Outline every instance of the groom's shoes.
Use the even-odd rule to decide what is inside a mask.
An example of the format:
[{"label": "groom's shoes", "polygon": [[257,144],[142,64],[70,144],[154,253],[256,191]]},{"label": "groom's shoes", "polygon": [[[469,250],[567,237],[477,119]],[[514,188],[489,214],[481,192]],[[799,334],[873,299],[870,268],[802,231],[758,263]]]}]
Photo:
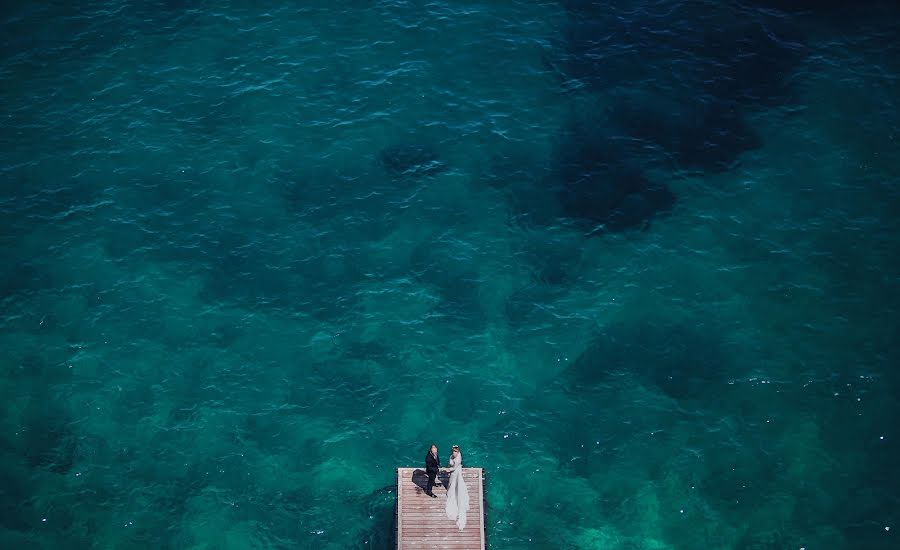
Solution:
[{"label": "groom's shoes", "polygon": [[431,493],[425,493],[429,496],[433,498],[437,498],[437,494],[436,496],[433,492]]}]

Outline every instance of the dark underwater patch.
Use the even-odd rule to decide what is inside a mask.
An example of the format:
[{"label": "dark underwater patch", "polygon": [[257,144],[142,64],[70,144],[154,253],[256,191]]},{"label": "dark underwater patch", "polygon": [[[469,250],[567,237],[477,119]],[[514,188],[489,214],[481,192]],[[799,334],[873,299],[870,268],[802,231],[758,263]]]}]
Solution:
[{"label": "dark underwater patch", "polygon": [[271,307],[288,306],[291,302],[288,297],[296,294],[289,275],[281,265],[281,259],[276,255],[271,254],[267,243],[259,242],[234,230],[220,233],[208,248],[212,251],[207,256],[208,272],[201,294],[202,299],[212,302],[233,302],[258,307]]},{"label": "dark underwater patch", "polygon": [[576,280],[582,258],[582,241],[571,239],[560,232],[549,229],[544,231],[526,234],[528,238],[519,246],[514,251],[515,256],[524,260],[530,268],[533,282],[539,285],[565,287]]},{"label": "dark underwater patch", "polygon": [[805,57],[804,39],[786,22],[764,11],[725,5],[715,6],[681,4],[666,10],[616,10],[596,3],[582,2],[566,2],[569,17],[564,36],[563,66],[569,75],[582,81],[594,90],[608,90],[620,87],[650,89],[664,92],[684,90],[706,94],[708,99],[739,102],[743,104],[777,104],[787,100],[790,90],[785,79]]},{"label": "dark underwater patch", "polygon": [[410,257],[410,271],[420,283],[431,286],[437,291],[440,301],[434,308],[433,312],[449,320],[471,328],[483,325],[486,321],[479,293],[481,282],[477,272],[466,267],[467,263],[461,258],[454,258],[453,254],[438,242],[426,241],[416,246]]},{"label": "dark underwater patch", "polygon": [[376,159],[378,164],[392,177],[417,177],[432,176],[444,171],[447,167],[440,159],[435,150],[428,146],[416,144],[399,144],[387,147],[378,152]]},{"label": "dark underwater patch", "polygon": [[475,272],[469,272],[457,278],[447,278],[440,276],[440,281],[438,288],[441,299],[431,312],[469,327],[482,326],[486,321],[479,294],[480,280]]},{"label": "dark underwater patch", "polygon": [[708,101],[700,97],[680,99],[655,97],[649,98],[632,95],[621,99],[608,111],[610,125],[616,132],[658,148],[663,156],[658,163],[679,169],[687,168],[708,171],[724,170],[732,166],[743,152],[758,148],[761,144],[759,137],[747,124],[739,105],[715,100]]},{"label": "dark underwater patch", "polygon": [[611,378],[624,375],[636,376],[647,384],[655,386],[667,395],[678,400],[707,400],[716,397],[713,388],[721,387],[727,379],[729,364],[716,336],[684,326],[650,322],[643,322],[632,326],[614,325],[606,328],[576,360],[563,376],[565,384],[574,388],[603,384]]},{"label": "dark underwater patch", "polygon": [[556,169],[550,174],[550,183],[555,189],[564,214],[578,221],[590,231],[621,231],[627,229],[644,227],[654,215],[670,210],[675,203],[675,195],[663,184],[653,182],[646,178],[640,164],[639,158],[603,131],[581,121],[575,121],[562,136],[555,155]]},{"label": "dark underwater patch", "polygon": [[[396,526],[395,522],[396,492],[396,482],[364,494],[352,493],[342,497],[342,510],[351,511],[353,517],[367,518],[367,521],[353,527],[353,544],[345,542],[348,547],[359,548],[385,549],[396,548]],[[308,503],[317,497],[310,495],[299,501],[296,514],[302,514],[308,510]]]},{"label": "dark underwater patch", "polygon": [[589,92],[614,92],[610,112],[611,129],[625,138],[637,140],[661,148],[660,162],[693,169],[712,170],[727,169],[746,151],[759,147],[760,141],[744,119],[748,109],[790,103],[791,92],[788,80],[807,53],[802,39],[782,21],[761,11],[730,6],[705,7],[678,5],[668,10],[618,11],[595,3],[570,1],[564,3],[569,12],[569,23],[564,34],[564,53],[560,65],[567,76],[583,83]]},{"label": "dark underwater patch", "polygon": [[25,416],[26,422],[20,437],[21,453],[30,467],[43,469],[60,474],[67,473],[74,463],[76,445],[75,436],[70,430],[67,418],[60,408],[47,400],[34,398],[27,408]]},{"label": "dark underwater patch", "polygon": [[789,13],[808,12],[839,17],[853,16],[860,11],[865,11],[869,16],[872,12],[872,8],[887,11],[895,11],[900,9],[900,4],[893,0],[859,0],[851,3],[844,0],[751,0],[748,4],[770,8],[775,8]]},{"label": "dark underwater patch", "polygon": [[[536,430],[535,423],[551,437],[560,456],[570,457],[567,467],[574,475],[589,477],[595,475],[598,464],[614,464],[629,457],[620,454],[631,448],[644,445],[638,438],[645,438],[652,430],[663,430],[684,421],[695,421],[690,416],[723,403],[727,410],[727,382],[733,375],[733,367],[722,347],[720,337],[699,322],[697,328],[648,320],[643,322],[607,325],[586,349],[555,377],[528,399],[528,411],[504,416],[493,429],[497,433],[514,434],[503,445],[523,444],[515,434]],[[633,402],[635,386],[656,390],[677,402],[669,414],[658,411],[661,402],[643,404]],[[620,419],[610,415],[611,410],[619,411]]]},{"label": "dark underwater patch", "polygon": [[33,508],[32,499],[36,492],[33,486],[33,476],[27,474],[25,470],[17,465],[19,456],[4,453],[0,455],[4,462],[4,466],[0,471],[0,527],[13,531],[28,532],[33,526],[34,517],[37,513]]},{"label": "dark underwater patch", "polygon": [[47,288],[51,286],[51,279],[47,271],[32,263],[27,262],[8,267],[0,273],[0,299],[12,298],[18,300],[22,299],[26,296],[43,288]]},{"label": "dark underwater patch", "polygon": [[[634,138],[624,139],[612,132],[605,113],[588,108],[572,115],[558,135],[547,167],[526,159],[514,169],[540,175],[525,182],[509,184],[503,188],[512,209],[511,224],[542,226],[542,232],[558,225],[561,219],[570,220],[588,235],[647,228],[653,218],[671,210],[677,198],[664,183],[654,181],[646,176],[645,168],[658,162],[648,156],[645,146],[635,143]],[[549,284],[563,284],[570,279],[572,270],[580,258],[575,254],[538,246],[544,253],[526,252],[526,256],[533,260],[532,265],[537,281]]]},{"label": "dark underwater patch", "polygon": [[554,317],[554,301],[559,298],[566,287],[542,284],[532,284],[517,290],[510,294],[505,303],[504,314],[506,321],[510,327],[526,329],[545,326],[558,322]]},{"label": "dark underwater patch", "polygon": [[[234,230],[220,233],[205,246],[204,263],[205,278],[200,294],[202,300],[212,303],[231,303],[254,309],[275,309],[305,313],[327,321],[340,318],[354,307],[359,299],[351,289],[361,279],[360,270],[366,265],[358,250],[343,250],[337,241],[333,248],[328,248],[328,236],[323,236],[320,250],[290,254],[285,252],[281,234],[269,231],[241,234]],[[342,274],[347,291],[335,298],[334,294],[335,276],[329,272],[330,262],[335,259],[339,260],[347,268]]]},{"label": "dark underwater patch", "polygon": [[343,350],[343,357],[349,360],[360,361],[372,361],[383,364],[388,364],[388,362],[394,358],[393,353],[390,347],[379,341],[371,341],[351,340],[347,337],[340,335],[335,338]]}]

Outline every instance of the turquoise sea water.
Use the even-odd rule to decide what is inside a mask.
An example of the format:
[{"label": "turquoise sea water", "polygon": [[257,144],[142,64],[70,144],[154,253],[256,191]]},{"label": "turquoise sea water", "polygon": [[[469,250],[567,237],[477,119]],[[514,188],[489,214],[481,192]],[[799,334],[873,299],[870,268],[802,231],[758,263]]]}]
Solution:
[{"label": "turquoise sea water", "polygon": [[189,1],[9,3],[2,9],[0,75],[0,340],[0,548],[389,548],[392,529],[394,467],[419,465],[429,443],[461,445],[468,464],[487,469],[487,536],[491,548],[695,549],[897,548],[899,527],[900,393],[900,15],[892,2],[760,2],[416,1],[194,2]]}]

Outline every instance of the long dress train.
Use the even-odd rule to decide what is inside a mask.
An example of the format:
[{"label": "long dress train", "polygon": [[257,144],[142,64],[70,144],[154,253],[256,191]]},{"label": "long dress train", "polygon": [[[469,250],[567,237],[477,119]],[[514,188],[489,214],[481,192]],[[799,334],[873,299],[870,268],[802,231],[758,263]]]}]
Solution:
[{"label": "long dress train", "polygon": [[469,506],[469,497],[467,487],[464,479],[462,475],[462,457],[460,453],[455,460],[451,455],[449,466],[451,473],[449,480],[448,492],[446,506],[446,513],[448,518],[455,521],[460,531],[465,528]]}]

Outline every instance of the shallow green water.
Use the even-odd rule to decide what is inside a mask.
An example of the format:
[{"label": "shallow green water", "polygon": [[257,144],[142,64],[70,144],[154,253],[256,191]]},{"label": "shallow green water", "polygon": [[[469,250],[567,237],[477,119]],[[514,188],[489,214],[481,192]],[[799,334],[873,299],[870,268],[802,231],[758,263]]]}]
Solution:
[{"label": "shallow green water", "polygon": [[2,17],[0,235],[3,254],[0,377],[0,548],[384,548],[391,545],[394,467],[419,465],[429,443],[461,445],[468,464],[486,469],[490,548],[894,548],[898,525],[897,436],[900,173],[896,10],[876,1],[850,13],[821,6],[798,12],[780,6],[627,2],[600,9],[589,2],[521,3],[355,1],[260,7],[253,3],[91,2],[87,6],[13,7]]}]

